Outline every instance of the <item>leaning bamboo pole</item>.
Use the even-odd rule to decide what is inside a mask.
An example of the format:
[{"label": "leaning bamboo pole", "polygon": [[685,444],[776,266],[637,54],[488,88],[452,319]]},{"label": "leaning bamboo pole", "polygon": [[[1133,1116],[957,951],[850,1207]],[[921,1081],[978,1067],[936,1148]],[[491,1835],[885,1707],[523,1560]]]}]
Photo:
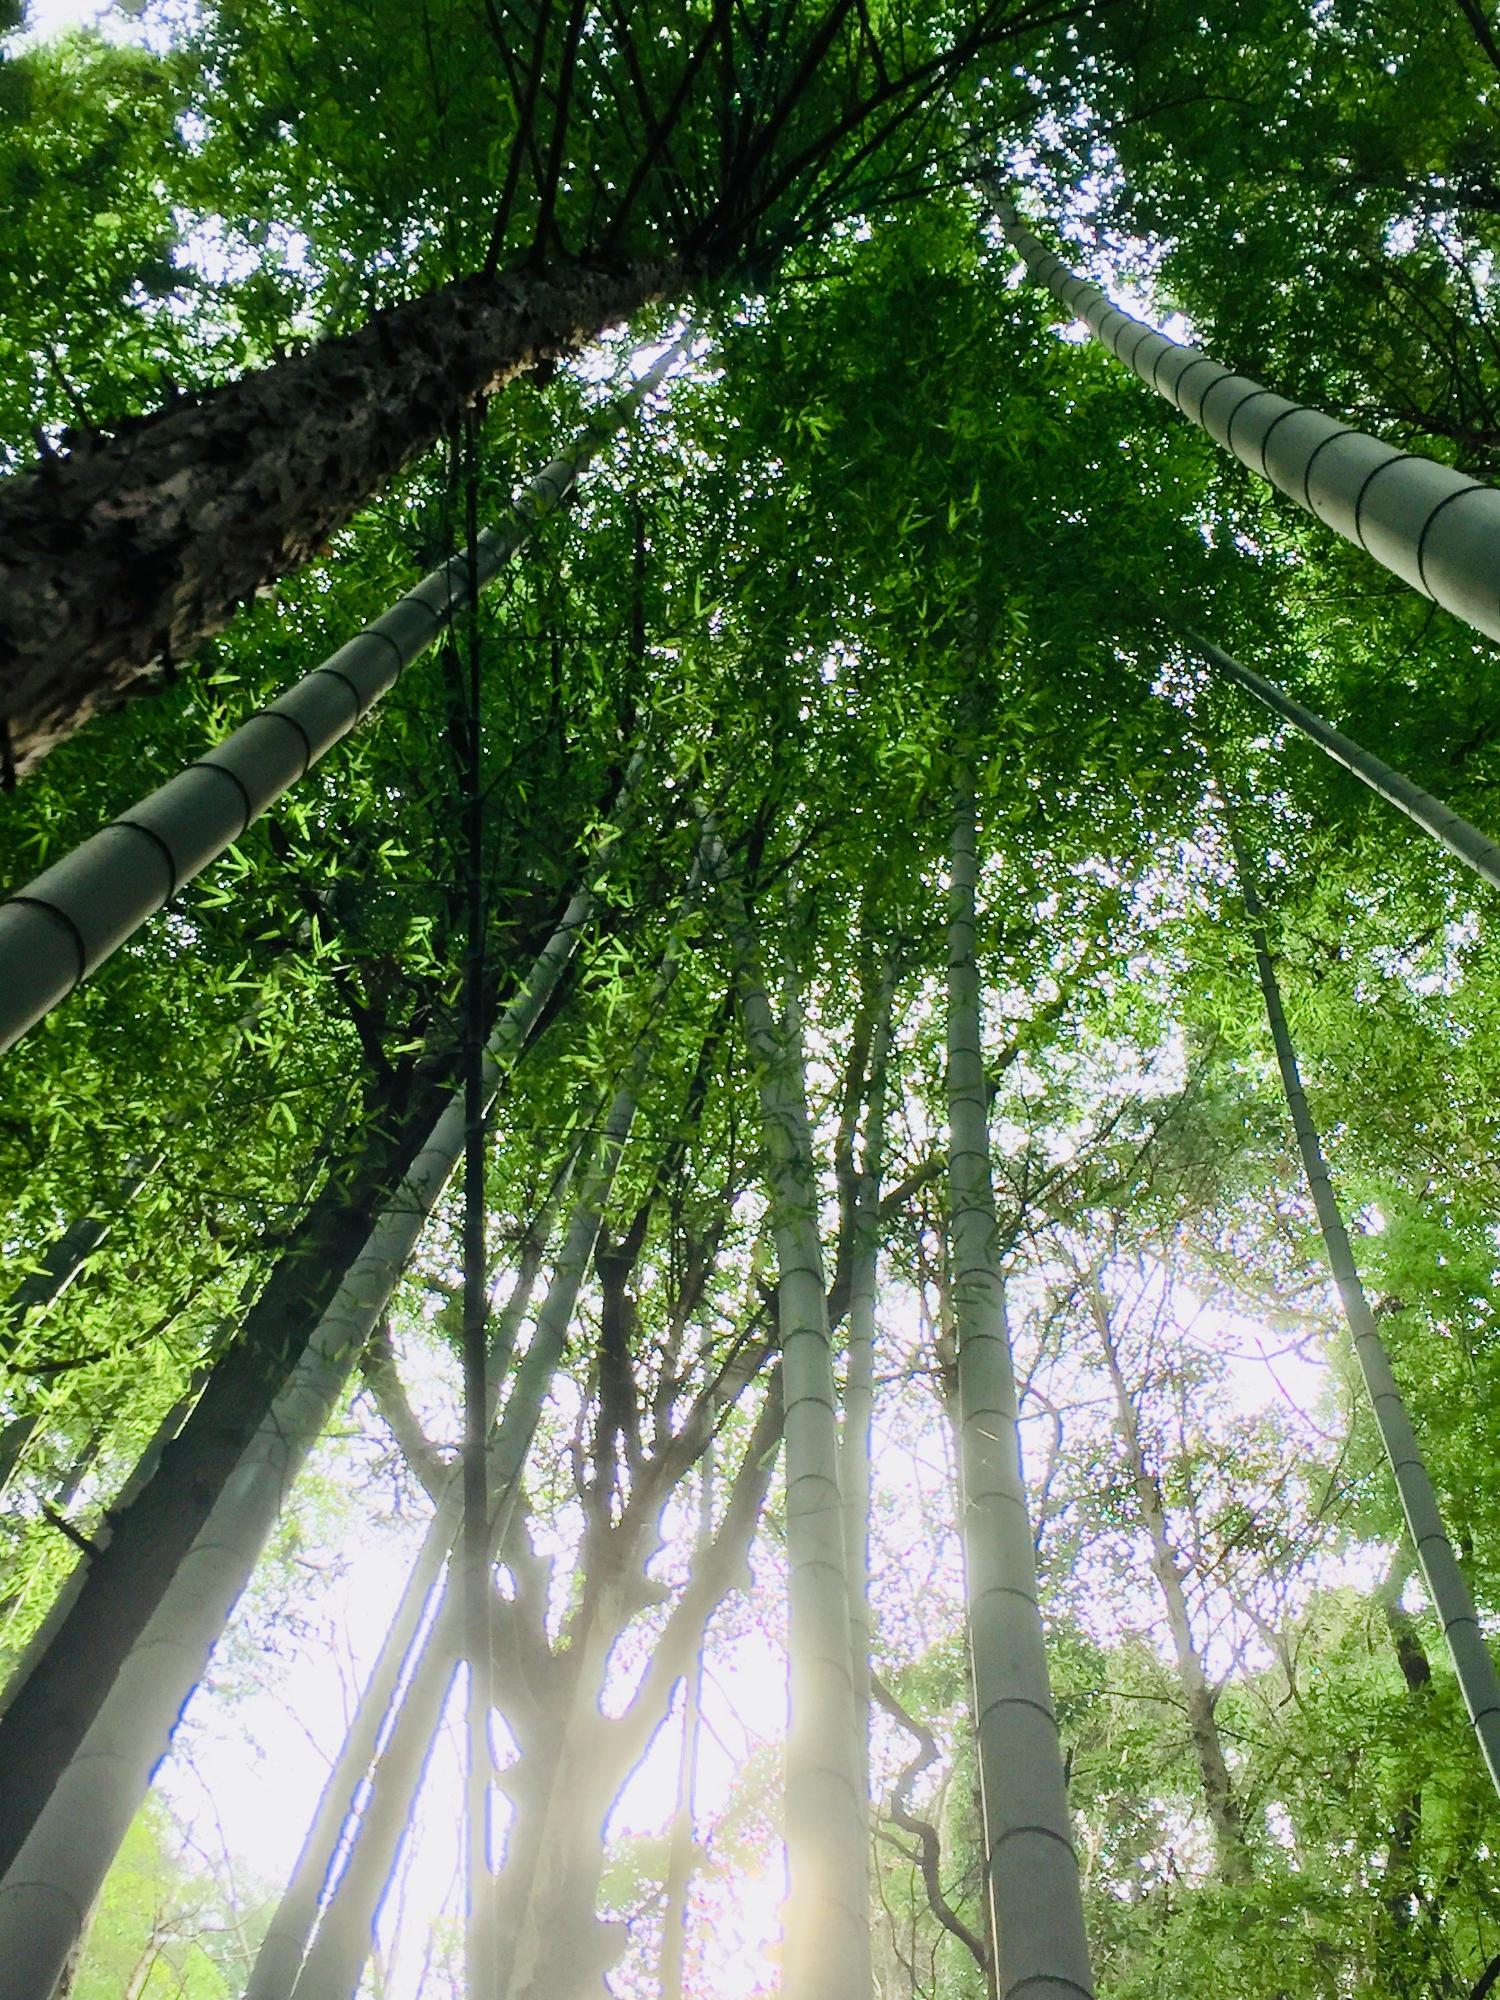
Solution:
[{"label": "leaning bamboo pole", "polygon": [[[430,573],[387,612],[232,735],[0,904],[0,1052],[64,999],[153,914],[232,843],[370,710],[470,601],[467,551]],[[493,582],[545,517],[557,511],[599,449],[658,388],[681,350],[668,349],[627,393],[592,423],[570,453],[553,460],[521,491],[509,522],[478,536],[474,571],[480,591]]]},{"label": "leaning bamboo pole", "polygon": [[1187,632],[1187,642],[1219,676],[1237,685],[1283,718],[1492,885],[1500,887],[1500,846],[1396,769],[1387,764],[1252,669],[1201,636]]},{"label": "leaning bamboo pole", "polygon": [[[352,1366],[383,1311],[427,1220],[462,1154],[467,1121],[463,1090],[453,1094],[350,1270],[135,1644],[0,1886],[0,2000],[33,2000],[52,1991],[72,1943],[249,1575],[294,1477],[328,1421]],[[523,1048],[574,953],[596,897],[586,878],[490,1037],[484,1066],[485,1090],[492,1098],[508,1065]],[[640,760],[637,755],[625,781],[626,798]]]},{"label": "leaning bamboo pole", "polygon": [[1310,406],[1294,402],[1157,331],[1113,304],[1100,288],[1074,274],[1024,226],[1002,184],[982,171],[975,176],[1007,239],[1031,274],[1067,310],[1077,315],[1112,354],[1249,468],[1404,581],[1488,637],[1500,639],[1500,491],[1430,458],[1386,443]]},{"label": "leaning bamboo pole", "polygon": [[[369,1790],[358,1821],[346,1836],[348,1852],[343,1871],[326,1904],[294,1985],[265,1989],[269,2000],[348,2000],[357,1987],[371,1946],[372,1927],[408,1822],[408,1815],[465,1643],[465,1622],[458,1592],[447,1590],[410,1676],[403,1699],[369,1774]],[[489,1551],[501,1547],[513,1518],[520,1479],[553,1378],[565,1352],[576,1302],[598,1239],[603,1212],[633,1120],[648,1055],[641,1053],[616,1095],[580,1193],[487,1460]]]},{"label": "leaning bamboo pole", "polygon": [[975,943],[978,864],[972,767],[963,763],[954,787],[949,898],[947,1080],[950,1141],[948,1156],[952,1298],[957,1334],[960,1488],[987,1890],[998,2000],[1020,1995],[1087,1998],[1093,1992],[1077,1859],[1073,1848],[1063,1759],[1051,1694],[1017,1424],[1018,1402],[1009,1338],[990,1158],[989,1099],[981,1049],[980,984]]},{"label": "leaning bamboo pole", "polygon": [[1432,1482],[1358,1271],[1352,1247],[1303,1085],[1265,927],[1265,914],[1237,831],[1231,818],[1227,823],[1240,889],[1249,923],[1259,982],[1283,1090],[1328,1261],[1422,1575],[1443,1632],[1466,1709],[1493,1784],[1500,1793],[1500,1682],[1468,1585],[1443,1524]]},{"label": "leaning bamboo pole", "polygon": [[[450,1471],[380,1650],[362,1689],[353,1722],[343,1741],[290,1878],[261,1943],[245,1991],[244,2000],[285,2000],[296,1980],[346,1825],[375,1756],[404,1673],[409,1673],[431,1598],[457,1535],[463,1508],[462,1478],[458,1471]],[[560,1181],[529,1228],[520,1251],[513,1286],[492,1332],[485,1402],[492,1417],[512,1351],[540,1271],[562,1187]]]}]

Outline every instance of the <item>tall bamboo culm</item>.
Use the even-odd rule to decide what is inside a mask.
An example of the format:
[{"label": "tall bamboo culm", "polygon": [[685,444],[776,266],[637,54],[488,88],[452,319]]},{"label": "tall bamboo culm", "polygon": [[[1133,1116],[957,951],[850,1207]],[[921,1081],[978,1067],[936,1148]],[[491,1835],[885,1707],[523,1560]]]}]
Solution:
[{"label": "tall bamboo culm", "polygon": [[859,1767],[835,1393],[826,1305],[812,1137],[806,1103],[801,1033],[793,1009],[779,1022],[768,997],[742,890],[730,877],[717,837],[708,836],[705,855],[719,878],[741,1014],[759,1091],[772,1225],[778,1260],[777,1292],[785,1397],[786,1540],[789,1571],[790,1718],[786,1786],[786,1835],[789,1875],[783,1990],[787,2000],[870,2000],[872,1989],[866,1861],[868,1814]]},{"label": "tall bamboo culm", "polygon": [[1492,1781],[1500,1794],[1500,1682],[1465,1578],[1442,1522],[1431,1480],[1365,1291],[1303,1086],[1266,932],[1264,911],[1233,818],[1228,821],[1231,846],[1250,929],[1258,977],[1283,1089],[1328,1260],[1428,1594],[1442,1628],[1469,1717]]},{"label": "tall bamboo culm", "polygon": [[[325,1426],[351,1369],[402,1273],[424,1225],[461,1156],[467,1122],[462,1091],[449,1102],[313,1334],[305,1351],[118,1674],[88,1731],[0,1886],[0,2000],[35,2000],[50,1993],[106,1872],[167,1748],[175,1725],[247,1581],[291,1483]],[[505,1066],[524,1045],[571,957],[594,905],[588,886],[577,891],[521,990],[502,1015],[485,1054],[485,1091],[495,1093]]]},{"label": "tall bamboo culm", "polygon": [[949,923],[947,1070],[951,1287],[958,1353],[960,1491],[988,1898],[999,2000],[1087,2000],[1093,1991],[1058,1729],[1051,1697],[1036,1579],[1034,1547],[1021,1467],[1017,1395],[1010,1347],[990,1159],[988,1097],[981,1050],[979,973],[976,952],[976,814],[971,763],[958,771],[953,802]]},{"label": "tall bamboo culm", "polygon": [[1161,334],[1114,305],[1100,289],[1072,272],[1023,225],[1003,185],[981,173],[977,179],[1011,247],[1021,256],[1030,275],[1138,377],[1251,469],[1407,583],[1490,638],[1500,638],[1500,492],[1432,459],[1383,442],[1309,406],[1299,404]]},{"label": "tall bamboo culm", "polygon": [[1500,888],[1500,846],[1436,798],[1252,669],[1201,636],[1188,633],[1187,642],[1221,678],[1237,686],[1284,719],[1488,882]]},{"label": "tall bamboo culm", "polygon": [[[468,560],[461,554],[430,574],[376,621],[224,741],[0,904],[0,1052],[7,1048],[66,997],[154,913],[234,841],[364,717],[470,601]],[[482,591],[530,539],[539,521],[557,510],[604,442],[624,425],[664,378],[681,350],[671,348],[588,431],[570,453],[553,460],[522,490],[511,522],[478,535],[474,574]]]}]

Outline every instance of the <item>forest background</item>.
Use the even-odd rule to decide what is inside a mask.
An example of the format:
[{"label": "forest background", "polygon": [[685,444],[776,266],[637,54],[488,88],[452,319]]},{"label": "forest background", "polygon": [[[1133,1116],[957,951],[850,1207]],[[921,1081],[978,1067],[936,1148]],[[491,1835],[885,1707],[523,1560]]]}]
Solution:
[{"label": "forest background", "polygon": [[[862,1243],[877,1257],[871,1471],[872,1929],[880,2000],[979,2000],[989,1981],[956,1503],[942,1016],[951,793],[964,750],[977,771],[985,1073],[1041,1597],[1099,1993],[1482,1998],[1500,1983],[1493,1797],[1430,1613],[1326,1272],[1267,1035],[1225,801],[1265,902],[1276,970],[1363,1274],[1484,1620],[1500,1606],[1495,1194],[1500,1165],[1493,894],[1303,741],[1208,674],[1187,635],[1201,632],[1300,695],[1488,830],[1500,827],[1500,690],[1489,645],[1271,492],[1151,394],[1025,277],[969,177],[977,135],[1048,240],[1136,312],[1287,394],[1487,480],[1500,469],[1498,37],[1477,0],[1241,0],[1214,11],[1152,3],[1020,9],[881,153],[784,197],[760,163],[764,216],[706,207],[708,141],[691,124],[630,225],[661,238],[698,213],[697,266],[502,390],[467,428],[454,413],[218,631],[90,702],[0,802],[0,873],[12,891],[339,646],[483,522],[686,329],[686,350],[482,604],[483,733],[467,733],[453,656],[441,650],[8,1057],[0,1119],[6,1254],[23,1289],[70,1221],[102,1216],[109,1232],[47,1311],[10,1309],[0,1407],[0,1663],[11,1673],[131,1480],[238,1338],[252,1303],[460,1028],[465,990],[465,757],[481,759],[486,966],[499,1005],[585,883],[593,918],[492,1114],[485,1252],[498,1303],[568,1171],[584,1181],[624,1077],[639,1097],[533,1445],[495,1607],[497,1924],[586,1938],[578,1991],[758,1997],[779,1983],[787,1498],[766,1454],[775,1277],[755,1060],[728,1000],[744,967],[693,803],[714,815],[777,1009],[802,1016],[834,1318],[847,1316]],[[486,11],[460,0],[336,7],[223,2],[18,22],[0,61],[0,451],[13,474],[342,333],[481,264],[522,129]],[[288,1503],[66,1974],[74,2000],[241,1994],[463,1430],[464,1219],[454,1184]],[[364,1990],[398,2000],[459,1990],[464,1717],[455,1695],[387,1895]],[[630,75],[604,66],[608,6],[574,49],[594,91],[549,160],[520,165],[511,226],[591,242],[643,156]],[[827,102],[866,69],[987,11],[871,4],[823,52]],[[680,60],[703,9],[660,9],[661,62]],[[743,9],[797,46],[821,9]],[[555,1280],[567,1213],[537,1262]],[[795,120],[764,160],[796,159]]]}]

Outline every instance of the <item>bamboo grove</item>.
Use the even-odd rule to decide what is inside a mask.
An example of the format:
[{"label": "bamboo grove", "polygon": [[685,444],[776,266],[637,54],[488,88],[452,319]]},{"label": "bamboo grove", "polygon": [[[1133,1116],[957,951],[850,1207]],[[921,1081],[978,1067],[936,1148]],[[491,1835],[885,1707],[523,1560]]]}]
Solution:
[{"label": "bamboo grove", "polygon": [[1471,0],[1237,0],[1209,22],[1179,4],[744,0],[219,5],[0,43],[0,449],[0,1027],[6,1280],[0,1311],[0,1988],[4,2000],[344,2000],[462,1993],[469,2000],[1152,2000],[1211,1984],[1234,2000],[1479,2000],[1500,1989],[1497,1320],[1500,500],[1496,451],[1500,31]]}]

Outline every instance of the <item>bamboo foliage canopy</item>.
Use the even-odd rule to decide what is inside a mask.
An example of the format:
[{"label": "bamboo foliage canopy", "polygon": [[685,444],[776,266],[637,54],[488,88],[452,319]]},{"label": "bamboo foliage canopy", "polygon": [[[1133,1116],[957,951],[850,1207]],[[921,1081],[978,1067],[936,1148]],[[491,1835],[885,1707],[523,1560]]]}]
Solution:
[{"label": "bamboo foliage canopy", "polygon": [[[680,0],[147,6],[0,43],[0,1040],[0,1671],[0,2000],[353,1994],[899,2000],[1176,1993],[1482,1999],[1498,1986],[1490,1639],[1500,1609],[1496,1198],[1500,680],[1493,657],[1500,29],[1469,1],[1237,0],[1208,18],[1175,0]],[[326,1762],[267,1739],[268,1809],[244,1745],[272,1691]],[[312,1690],[347,1654],[355,1717]],[[1270,424],[1309,455],[1277,491]]]}]

